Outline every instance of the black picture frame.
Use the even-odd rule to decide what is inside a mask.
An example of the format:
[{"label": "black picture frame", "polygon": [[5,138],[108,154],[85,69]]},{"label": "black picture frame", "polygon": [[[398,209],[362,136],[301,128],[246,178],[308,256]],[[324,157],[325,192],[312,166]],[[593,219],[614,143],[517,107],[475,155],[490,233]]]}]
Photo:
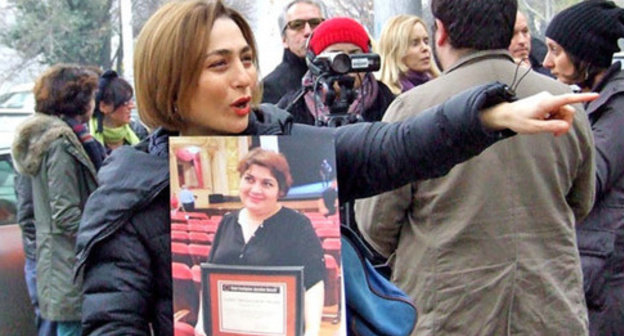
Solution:
[{"label": "black picture frame", "polygon": [[[244,293],[246,299],[254,303],[254,292],[258,298],[262,295],[268,294],[274,297],[284,296],[284,336],[302,336],[304,328],[303,319],[303,304],[305,289],[303,283],[303,266],[250,266],[220,265],[208,263],[201,263],[201,282],[202,292],[203,322],[205,335],[220,336],[266,335],[261,329],[254,333],[249,330],[238,332],[234,330],[223,328],[224,315],[224,297],[221,293],[228,291]],[[234,316],[240,322],[242,316]],[[263,314],[259,310],[256,314]]]}]

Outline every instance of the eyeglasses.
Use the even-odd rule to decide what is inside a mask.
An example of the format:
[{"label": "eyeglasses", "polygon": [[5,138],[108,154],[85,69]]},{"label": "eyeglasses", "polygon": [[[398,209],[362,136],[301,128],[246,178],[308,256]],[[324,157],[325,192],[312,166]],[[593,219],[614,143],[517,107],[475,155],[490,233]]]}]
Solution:
[{"label": "eyeglasses", "polygon": [[122,106],[127,107],[131,105],[135,104],[135,102],[133,98],[130,98],[130,99],[116,106],[116,108],[120,107]]},{"label": "eyeglasses", "polygon": [[287,23],[285,28],[283,29],[289,28],[293,30],[299,31],[305,27],[306,23],[309,24],[310,28],[312,29],[316,28],[319,24],[323,22],[325,20],[322,18],[312,18],[307,20],[303,19],[298,19],[290,21]]}]

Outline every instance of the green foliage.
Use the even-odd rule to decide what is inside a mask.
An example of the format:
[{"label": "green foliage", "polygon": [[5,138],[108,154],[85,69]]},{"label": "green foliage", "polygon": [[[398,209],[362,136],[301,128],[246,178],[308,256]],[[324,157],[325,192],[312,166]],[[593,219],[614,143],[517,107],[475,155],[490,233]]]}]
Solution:
[{"label": "green foliage", "polygon": [[97,65],[107,69],[111,67],[110,52],[111,48],[110,43],[112,34],[111,19],[111,12],[112,0],[8,0],[14,9],[15,21],[6,31],[0,33],[0,42],[16,50],[26,59],[32,59],[38,56],[43,64],[68,63],[73,63]]}]

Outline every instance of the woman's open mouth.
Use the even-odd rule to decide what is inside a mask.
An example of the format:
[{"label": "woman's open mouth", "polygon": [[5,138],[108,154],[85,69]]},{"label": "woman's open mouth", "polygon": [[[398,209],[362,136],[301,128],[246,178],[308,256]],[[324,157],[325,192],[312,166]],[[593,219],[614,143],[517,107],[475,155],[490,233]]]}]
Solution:
[{"label": "woman's open mouth", "polygon": [[247,96],[239,99],[230,105],[234,110],[237,115],[242,116],[249,114],[250,110],[250,105],[251,97]]}]

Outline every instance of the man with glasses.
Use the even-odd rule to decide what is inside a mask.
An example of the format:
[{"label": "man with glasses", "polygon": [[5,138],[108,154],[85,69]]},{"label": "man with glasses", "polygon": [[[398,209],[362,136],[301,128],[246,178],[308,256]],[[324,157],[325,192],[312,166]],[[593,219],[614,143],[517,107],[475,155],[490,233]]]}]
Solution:
[{"label": "man with glasses", "polygon": [[294,0],[284,7],[284,9],[278,18],[278,22],[282,36],[284,51],[282,63],[277,66],[275,70],[265,77],[263,81],[264,91],[262,102],[269,103],[277,103],[282,96],[289,91],[300,87],[302,78],[308,69],[305,61],[306,47],[306,42],[313,30],[317,26],[327,17],[326,8],[322,2],[315,0]]}]

